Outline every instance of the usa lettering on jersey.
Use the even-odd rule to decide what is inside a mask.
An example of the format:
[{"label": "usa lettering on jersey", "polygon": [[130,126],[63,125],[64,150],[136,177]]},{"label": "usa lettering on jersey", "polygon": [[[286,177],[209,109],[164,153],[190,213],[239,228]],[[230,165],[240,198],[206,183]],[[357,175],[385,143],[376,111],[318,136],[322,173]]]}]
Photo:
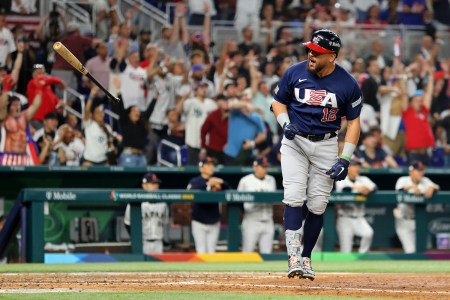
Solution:
[{"label": "usa lettering on jersey", "polygon": [[309,105],[326,107],[330,105],[333,108],[338,108],[336,94],[328,92],[325,90],[317,90],[305,89],[304,92],[304,99],[300,98],[300,89],[295,87],[294,92],[295,96],[297,100],[298,101]]}]

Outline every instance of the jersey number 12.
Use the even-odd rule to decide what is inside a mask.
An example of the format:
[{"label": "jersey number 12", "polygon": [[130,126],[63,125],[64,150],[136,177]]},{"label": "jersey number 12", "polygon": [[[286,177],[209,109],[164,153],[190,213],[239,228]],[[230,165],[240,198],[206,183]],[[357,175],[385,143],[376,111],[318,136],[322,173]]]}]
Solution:
[{"label": "jersey number 12", "polygon": [[338,109],[336,108],[331,108],[325,107],[323,110],[323,116],[321,120],[321,122],[328,122],[335,121],[336,119],[336,115],[338,111]]}]

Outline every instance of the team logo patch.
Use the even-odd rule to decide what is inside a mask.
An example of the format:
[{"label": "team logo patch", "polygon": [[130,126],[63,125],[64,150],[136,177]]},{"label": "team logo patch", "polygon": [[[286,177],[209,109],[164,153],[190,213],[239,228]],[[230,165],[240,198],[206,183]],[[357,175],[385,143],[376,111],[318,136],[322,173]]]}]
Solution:
[{"label": "team logo patch", "polygon": [[279,86],[277,85],[274,91],[275,94],[277,94],[279,90]]},{"label": "team logo patch", "polygon": [[360,98],[352,103],[352,108],[353,108],[360,104],[362,100],[361,97]]}]

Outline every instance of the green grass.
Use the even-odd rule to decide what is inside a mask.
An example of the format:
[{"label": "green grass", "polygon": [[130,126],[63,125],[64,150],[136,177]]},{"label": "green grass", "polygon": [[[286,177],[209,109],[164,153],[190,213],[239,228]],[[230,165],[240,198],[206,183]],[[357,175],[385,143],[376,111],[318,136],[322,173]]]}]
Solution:
[{"label": "green grass", "polygon": [[[281,295],[259,294],[249,294],[206,292],[190,292],[176,291],[168,292],[121,292],[111,293],[107,292],[103,293],[51,293],[29,294],[21,294],[21,298],[36,300],[57,300],[61,299],[74,300],[97,300],[101,299],[126,300],[156,299],[161,300],[190,300],[194,298],[200,299],[229,300],[274,300],[299,299],[301,295]],[[326,299],[327,300],[336,299],[336,296],[331,297],[323,296],[301,296],[301,299],[312,300]],[[9,299],[14,300],[18,299],[17,294],[0,294],[0,299],[8,300]],[[373,298],[338,297],[339,300],[350,299],[375,299]]]},{"label": "green grass", "polygon": [[[198,263],[176,262],[127,262],[105,263],[63,264],[12,264],[2,265],[0,269],[0,273],[23,273],[46,272],[282,272],[286,271],[287,266],[287,262],[283,261],[269,261],[265,262],[229,263],[231,262],[216,263]],[[338,262],[326,261],[313,263],[314,269],[318,272],[358,272],[381,273],[450,273],[450,261],[428,260],[406,261],[408,260],[391,260],[387,261],[360,261]]]}]

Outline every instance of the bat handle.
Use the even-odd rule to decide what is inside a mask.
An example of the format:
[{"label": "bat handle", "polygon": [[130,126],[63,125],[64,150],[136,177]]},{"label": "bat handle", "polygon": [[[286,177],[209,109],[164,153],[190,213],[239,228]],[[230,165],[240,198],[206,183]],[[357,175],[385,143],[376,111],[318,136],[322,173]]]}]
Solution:
[{"label": "bat handle", "polygon": [[91,80],[106,94],[108,98],[114,102],[116,104],[120,103],[121,100],[117,97],[113,96],[103,85],[99,83],[95,77],[93,77],[89,72],[86,76]]}]

